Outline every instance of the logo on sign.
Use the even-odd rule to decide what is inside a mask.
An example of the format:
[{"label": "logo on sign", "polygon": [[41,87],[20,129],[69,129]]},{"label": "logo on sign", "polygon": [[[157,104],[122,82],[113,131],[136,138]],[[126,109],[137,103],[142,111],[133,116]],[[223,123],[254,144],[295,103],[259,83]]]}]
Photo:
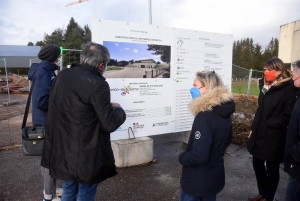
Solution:
[{"label": "logo on sign", "polygon": [[169,125],[169,122],[160,122],[158,123],[153,123],[153,124],[152,128],[153,127],[165,126]]},{"label": "logo on sign", "polygon": [[135,123],[133,123],[133,128],[136,133],[137,131],[137,129],[143,129],[144,128],[144,124],[140,124],[137,122]]},{"label": "logo on sign", "polygon": [[126,85],[128,86],[124,86],[123,88],[113,88],[109,90],[112,91],[121,91],[121,95],[124,96],[128,94],[131,94],[129,93],[133,91],[137,91],[140,89],[138,88],[131,88],[131,87],[130,85]]}]

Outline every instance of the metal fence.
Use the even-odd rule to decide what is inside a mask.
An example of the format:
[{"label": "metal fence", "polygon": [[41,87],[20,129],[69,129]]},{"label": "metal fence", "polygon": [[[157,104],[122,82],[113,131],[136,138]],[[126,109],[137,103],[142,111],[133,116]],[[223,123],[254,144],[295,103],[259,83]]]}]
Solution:
[{"label": "metal fence", "polygon": [[143,78],[153,78],[157,77],[162,74],[166,72],[166,69],[154,69],[150,71],[145,71],[145,75],[143,75]]},{"label": "metal fence", "polygon": [[251,84],[251,82],[255,82],[258,83],[259,79],[263,78],[263,71],[254,70],[252,69],[248,69],[232,64],[232,82],[239,82],[243,81],[248,83],[247,92],[247,96],[249,99]]}]

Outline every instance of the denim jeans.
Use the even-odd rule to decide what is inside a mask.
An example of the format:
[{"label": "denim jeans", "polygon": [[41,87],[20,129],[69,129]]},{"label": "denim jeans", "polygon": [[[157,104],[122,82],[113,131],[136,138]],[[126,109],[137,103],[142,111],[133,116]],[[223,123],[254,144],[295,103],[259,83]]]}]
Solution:
[{"label": "denim jeans", "polygon": [[286,201],[300,201],[300,180],[298,180],[292,177],[290,177],[288,183],[286,193]]},{"label": "denim jeans", "polygon": [[183,190],[181,190],[180,199],[179,201],[216,201],[216,195],[214,195],[207,197],[199,197],[186,194]]},{"label": "denim jeans", "polygon": [[77,201],[94,201],[94,200],[96,193],[98,184],[86,185],[88,184],[81,184],[81,183],[70,180],[65,180],[63,186],[63,192],[62,196],[61,201],[76,201],[76,195],[77,197]]}]

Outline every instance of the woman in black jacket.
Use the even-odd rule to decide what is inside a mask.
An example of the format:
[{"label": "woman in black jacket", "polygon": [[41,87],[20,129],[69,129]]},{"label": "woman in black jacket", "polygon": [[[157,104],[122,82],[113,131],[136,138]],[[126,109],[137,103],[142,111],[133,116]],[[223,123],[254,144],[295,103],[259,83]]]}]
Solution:
[{"label": "woman in black jacket", "polygon": [[295,100],[295,93],[292,89],[290,84],[291,78],[291,73],[287,69],[279,58],[274,58],[267,61],[264,66],[264,79],[260,80],[259,84],[260,92],[258,100],[258,106],[253,123],[252,124],[247,149],[253,156],[253,167],[255,172],[259,194],[254,197],[248,199],[252,201],[261,201],[263,200],[272,201],[276,191],[279,180],[279,164],[283,162],[285,138],[291,113]]},{"label": "woman in black jacket", "polygon": [[193,200],[208,201],[216,201],[216,194],[224,188],[225,182],[224,160],[223,158],[226,148],[230,142],[232,134],[231,115],[235,109],[235,105],[232,93],[224,86],[220,77],[213,71],[204,71],[202,72],[198,72],[191,91],[193,100],[190,105],[190,109],[195,117],[192,127],[190,138],[185,152],[181,153],[179,157],[179,161],[182,165],[182,176],[180,181],[182,190],[180,197],[180,201],[189,201]]}]

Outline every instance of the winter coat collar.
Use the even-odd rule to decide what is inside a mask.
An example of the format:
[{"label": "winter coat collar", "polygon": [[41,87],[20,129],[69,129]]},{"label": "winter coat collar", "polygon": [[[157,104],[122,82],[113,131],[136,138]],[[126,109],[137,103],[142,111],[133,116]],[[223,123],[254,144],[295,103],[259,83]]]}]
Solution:
[{"label": "winter coat collar", "polygon": [[[274,88],[272,89],[276,88],[279,88],[284,86],[290,84],[291,80],[292,82],[292,77],[286,77],[288,78],[281,79],[276,82],[276,84],[275,84],[269,89]],[[259,82],[260,87],[261,89],[264,85],[264,81],[262,78]]]},{"label": "winter coat collar", "polygon": [[274,86],[279,86],[290,81],[291,79],[291,77],[287,77],[289,78],[285,78],[278,81]]},{"label": "winter coat collar", "polygon": [[58,69],[58,66],[55,64],[45,60],[42,60],[41,62],[41,66],[48,71],[54,71]]},{"label": "winter coat collar", "polygon": [[89,71],[95,74],[100,77],[104,78],[105,79],[101,74],[95,67],[85,64],[73,64],[72,63],[71,68],[74,67],[79,67],[84,68],[84,69]]},{"label": "winter coat collar", "polygon": [[[195,117],[198,113],[208,111],[212,111],[214,107],[219,106],[226,103],[231,102],[232,102],[233,106],[232,107],[229,112],[231,113],[235,112],[234,111],[233,94],[230,92],[229,91],[227,87],[217,87],[213,89],[209,91],[208,91],[202,95],[191,102],[189,106],[190,110]],[[233,111],[230,111],[232,110],[233,108]]]}]

